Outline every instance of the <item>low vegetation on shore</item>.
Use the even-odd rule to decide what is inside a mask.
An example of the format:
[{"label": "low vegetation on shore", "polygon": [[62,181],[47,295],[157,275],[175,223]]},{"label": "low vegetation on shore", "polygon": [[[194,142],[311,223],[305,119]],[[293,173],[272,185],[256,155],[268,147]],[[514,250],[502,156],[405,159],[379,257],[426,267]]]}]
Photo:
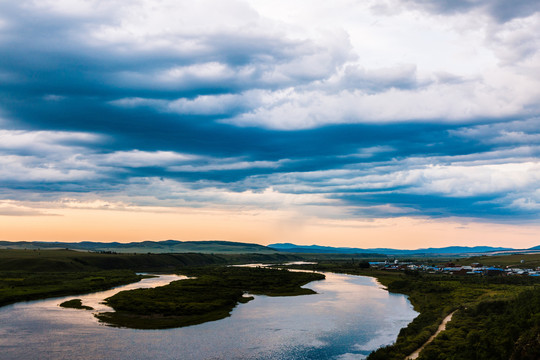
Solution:
[{"label": "low vegetation on shore", "polygon": [[294,272],[276,269],[243,267],[204,267],[186,269],[181,272],[193,278],[177,281],[165,286],[149,289],[139,289],[121,292],[107,299],[106,304],[114,308],[115,312],[97,314],[98,319],[110,325],[142,329],[153,329],[179,327],[196,324],[228,317],[232,309],[240,302],[246,302],[254,298],[244,294],[261,294],[271,296],[287,296],[313,294],[312,290],[300,287],[312,281],[324,279],[324,275],[317,273]]},{"label": "low vegetation on shore", "polygon": [[39,272],[39,273],[20,271],[0,271],[0,306],[22,301],[36,300],[45,298],[86,293],[100,291],[121,285],[139,281],[142,277],[129,270],[109,270],[111,271],[77,272]]}]

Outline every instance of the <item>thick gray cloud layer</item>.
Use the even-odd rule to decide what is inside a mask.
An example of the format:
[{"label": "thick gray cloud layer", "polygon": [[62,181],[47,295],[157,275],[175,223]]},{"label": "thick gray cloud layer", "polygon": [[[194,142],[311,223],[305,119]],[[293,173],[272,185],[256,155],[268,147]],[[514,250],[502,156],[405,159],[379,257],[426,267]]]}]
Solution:
[{"label": "thick gray cloud layer", "polygon": [[422,0],[406,0],[412,4],[417,4],[431,12],[439,14],[452,14],[468,12],[476,10],[489,15],[499,22],[506,22],[516,18],[520,18],[527,17],[536,12],[540,12],[540,4],[534,0],[517,0],[513,1],[497,0],[442,0],[438,1]]},{"label": "thick gray cloud layer", "polygon": [[[344,22],[334,23],[332,12],[315,32],[306,19],[277,19],[257,3],[230,2],[164,3],[157,7],[147,2],[0,2],[0,197],[5,200],[52,200],[67,197],[100,197],[147,205],[182,206],[247,206],[280,207],[280,195],[297,196],[300,203],[342,207],[350,217],[426,216],[433,217],[471,217],[494,221],[522,222],[540,216],[540,61],[540,19],[538,2],[470,1],[396,1],[368,3],[356,11],[366,18],[349,25],[346,9],[335,8]],[[452,58],[424,45],[441,41]],[[389,44],[402,36],[410,42],[399,49]],[[393,30],[387,22],[408,25],[402,32]],[[419,31],[427,25],[434,27],[432,35]],[[407,46],[419,52],[402,55]],[[275,195],[276,201],[268,201],[268,191]],[[399,61],[400,55],[418,62]],[[405,38],[418,30],[417,38]],[[359,26],[372,20],[370,27]]]}]

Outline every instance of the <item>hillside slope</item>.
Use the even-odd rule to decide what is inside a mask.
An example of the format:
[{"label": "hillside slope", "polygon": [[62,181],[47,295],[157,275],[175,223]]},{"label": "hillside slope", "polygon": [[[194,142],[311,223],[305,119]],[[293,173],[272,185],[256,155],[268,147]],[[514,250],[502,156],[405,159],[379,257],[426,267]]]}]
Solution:
[{"label": "hillside slope", "polygon": [[227,241],[188,241],[166,240],[164,241],[150,241],[123,243],[115,242],[109,243],[84,241],[86,242],[41,242],[35,241],[31,242],[23,241],[16,242],[4,241],[0,241],[0,248],[9,249],[66,249],[108,252],[127,253],[184,253],[188,252],[207,253],[275,253],[277,250],[256,244]]}]

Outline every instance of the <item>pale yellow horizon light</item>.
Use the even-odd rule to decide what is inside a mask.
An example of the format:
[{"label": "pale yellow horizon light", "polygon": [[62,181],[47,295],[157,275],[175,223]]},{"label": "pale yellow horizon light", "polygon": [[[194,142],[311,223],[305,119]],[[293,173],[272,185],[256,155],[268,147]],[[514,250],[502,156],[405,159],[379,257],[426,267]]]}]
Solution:
[{"label": "pale yellow horizon light", "polygon": [[289,242],[301,245],[319,245],[370,248],[384,247],[406,249],[413,249],[429,247],[485,245],[524,248],[540,245],[540,226],[492,224],[469,221],[465,224],[458,219],[383,218],[370,220],[362,219],[323,219],[312,216],[303,216],[291,211],[275,210],[242,211],[184,208],[140,208],[136,211],[65,208],[42,210],[56,215],[48,216],[10,216],[0,215],[0,240],[15,241],[49,241],[72,242],[88,241],[117,242],[157,241],[170,239],[183,240],[227,240],[267,245],[272,243]]}]

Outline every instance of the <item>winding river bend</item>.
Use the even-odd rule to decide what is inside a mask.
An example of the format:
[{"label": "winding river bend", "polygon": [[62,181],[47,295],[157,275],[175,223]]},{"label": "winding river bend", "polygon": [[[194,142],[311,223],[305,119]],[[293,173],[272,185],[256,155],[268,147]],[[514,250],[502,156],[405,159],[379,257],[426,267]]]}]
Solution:
[{"label": "winding river bend", "polygon": [[[255,300],[236,307],[229,318],[177,329],[159,330],[138,330],[114,328],[98,323],[91,311],[61,308],[57,305],[75,296],[20,303],[0,308],[0,358],[7,360],[32,359],[172,359],[288,359],[334,359],[338,360],[363,359],[372,351],[395,340],[400,329],[408,324],[417,314],[405,296],[387,292],[373,278],[339,274],[326,273],[326,280],[311,283],[305,286],[317,291],[316,295],[285,297],[255,296]],[[162,275],[157,278],[153,278],[107,291],[75,297],[83,299],[83,304],[94,307],[98,311],[111,311],[99,302],[118,291],[135,288],[160,286],[184,277],[172,275]]]}]

